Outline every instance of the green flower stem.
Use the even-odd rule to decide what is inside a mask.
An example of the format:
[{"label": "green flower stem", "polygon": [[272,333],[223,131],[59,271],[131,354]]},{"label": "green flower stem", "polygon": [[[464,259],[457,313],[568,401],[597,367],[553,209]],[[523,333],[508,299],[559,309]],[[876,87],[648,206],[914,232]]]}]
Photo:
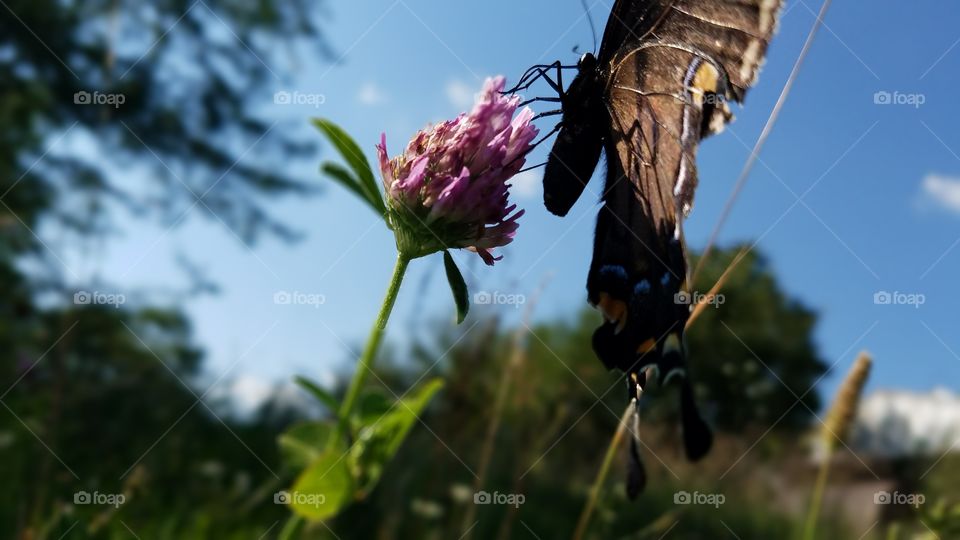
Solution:
[{"label": "green flower stem", "polygon": [[298,536],[304,523],[303,518],[296,514],[292,514],[287,521],[280,533],[278,540],[292,540]]},{"label": "green flower stem", "polygon": [[401,253],[398,257],[391,280],[379,313],[367,341],[339,412],[339,428],[333,432],[327,448],[335,448],[346,433],[348,428],[348,421],[352,413],[360,392],[369,374],[372,370],[373,363],[380,345],[391,313],[395,304],[402,281],[409,263],[410,258]]},{"label": "green flower stem", "polygon": [[827,452],[823,462],[820,466],[813,493],[810,506],[805,524],[803,536],[803,540],[814,540],[816,533],[816,527],[827,482],[828,474],[833,451],[832,446]]}]

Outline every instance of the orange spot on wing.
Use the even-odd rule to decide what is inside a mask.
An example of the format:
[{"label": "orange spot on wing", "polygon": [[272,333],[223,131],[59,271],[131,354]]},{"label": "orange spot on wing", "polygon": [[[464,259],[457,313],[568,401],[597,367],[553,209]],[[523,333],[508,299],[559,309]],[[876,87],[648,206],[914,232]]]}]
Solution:
[{"label": "orange spot on wing", "polygon": [[656,345],[656,339],[650,338],[638,345],[637,352],[639,354],[644,354],[654,349]]},{"label": "orange spot on wing", "polygon": [[625,302],[614,298],[605,292],[601,292],[599,301],[597,306],[600,311],[608,322],[617,323],[617,331],[618,333],[625,328],[627,320],[627,307]]}]

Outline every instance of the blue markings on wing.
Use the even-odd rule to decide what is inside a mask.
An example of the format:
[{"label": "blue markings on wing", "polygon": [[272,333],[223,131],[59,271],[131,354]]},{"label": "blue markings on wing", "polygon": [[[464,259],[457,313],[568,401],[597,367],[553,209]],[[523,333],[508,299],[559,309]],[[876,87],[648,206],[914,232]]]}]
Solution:
[{"label": "blue markings on wing", "polygon": [[617,265],[606,265],[600,268],[599,273],[602,278],[609,279],[617,279],[625,282],[628,278],[626,270],[621,266]]},{"label": "blue markings on wing", "polygon": [[643,295],[648,294],[651,290],[651,283],[646,279],[639,281],[634,288],[634,295]]}]

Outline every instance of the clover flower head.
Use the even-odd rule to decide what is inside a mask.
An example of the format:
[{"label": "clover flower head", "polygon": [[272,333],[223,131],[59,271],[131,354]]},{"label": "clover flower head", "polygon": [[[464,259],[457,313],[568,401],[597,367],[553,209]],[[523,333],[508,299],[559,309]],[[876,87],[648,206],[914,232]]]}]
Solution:
[{"label": "clover flower head", "polygon": [[419,131],[411,140],[402,154],[389,159],[384,134],[377,148],[379,163],[386,195],[389,221],[397,236],[398,249],[413,258],[449,248],[466,248],[477,252],[489,266],[498,259],[489,250],[510,244],[519,225],[517,220],[525,212],[509,202],[509,180],[523,168],[525,158],[538,131],[532,123],[534,114],[528,107],[517,113],[520,97],[502,95],[506,79],[499,77],[487,79],[473,111]]}]

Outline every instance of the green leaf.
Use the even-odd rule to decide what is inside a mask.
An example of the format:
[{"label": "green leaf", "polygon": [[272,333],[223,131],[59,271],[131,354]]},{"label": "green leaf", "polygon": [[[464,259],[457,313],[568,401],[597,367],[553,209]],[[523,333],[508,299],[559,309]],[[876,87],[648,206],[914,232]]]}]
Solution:
[{"label": "green leaf", "polygon": [[328,391],[309,379],[301,376],[296,376],[295,382],[319,400],[325,406],[331,410],[336,416],[341,406],[337,398]]},{"label": "green leaf", "polygon": [[329,422],[318,422],[312,421],[298,423],[294,425],[278,437],[278,442],[282,463],[291,469],[299,471],[304,469],[320,456],[325,449],[331,434],[336,426]]},{"label": "green leaf", "polygon": [[319,130],[325,134],[345,160],[354,173],[362,192],[366,195],[365,199],[383,216],[386,212],[385,203],[375,180],[373,172],[361,148],[342,128],[327,120],[319,118],[314,118],[313,123]]},{"label": "green leaf", "polygon": [[312,462],[308,468],[300,475],[287,495],[287,503],[295,513],[310,520],[317,521],[328,519],[334,516],[353,499],[353,480],[350,474],[347,461],[341,451],[329,451],[322,454]]},{"label": "green leaf", "polygon": [[338,164],[331,162],[327,162],[321,165],[321,172],[329,176],[335,181],[352,192],[365,202],[376,212],[380,215],[383,215],[380,208],[375,201],[371,201],[360,182],[345,168]]},{"label": "green leaf", "polygon": [[390,411],[394,406],[394,402],[386,397],[382,392],[372,390],[366,392],[360,396],[354,415],[357,429],[370,425],[375,422]]},{"label": "green leaf", "polygon": [[[444,385],[441,379],[434,379],[424,384],[410,395],[399,401],[382,414],[374,414],[372,409],[360,418],[367,423],[361,425],[356,442],[349,452],[358,478],[358,496],[363,497],[374,488],[386,467],[399,449],[410,430],[438,390]],[[372,397],[370,403],[375,403]]]},{"label": "green leaf", "polygon": [[467,286],[461,273],[452,257],[448,251],[444,251],[443,258],[447,278],[453,294],[457,309],[457,324],[462,323],[465,319],[469,310],[469,300]]}]

